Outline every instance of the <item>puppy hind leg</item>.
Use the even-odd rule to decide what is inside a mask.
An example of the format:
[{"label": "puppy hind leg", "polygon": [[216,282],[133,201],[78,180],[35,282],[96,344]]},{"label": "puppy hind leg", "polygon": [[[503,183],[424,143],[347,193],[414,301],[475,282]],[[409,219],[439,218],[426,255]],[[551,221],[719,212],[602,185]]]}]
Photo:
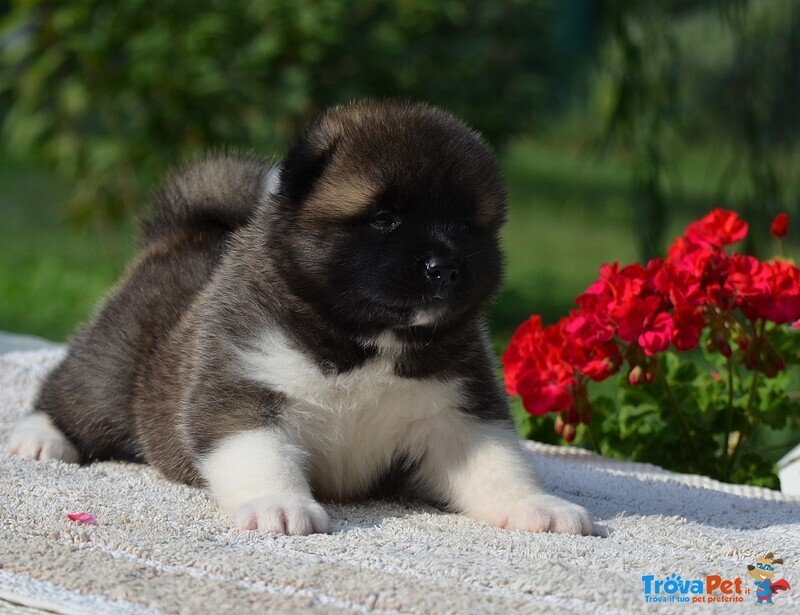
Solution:
[{"label": "puppy hind leg", "polygon": [[34,412],[21,420],[13,429],[10,437],[8,450],[11,455],[34,460],[46,460],[53,459],[76,464],[80,458],[78,450],[54,424],[48,415],[42,412]]},{"label": "puppy hind leg", "polygon": [[236,527],[240,529],[256,529],[278,534],[302,535],[329,531],[329,520],[325,511],[313,497],[306,476],[306,452],[287,438],[280,430],[264,428],[240,432],[222,439],[199,463],[200,472],[222,510],[233,517]]}]

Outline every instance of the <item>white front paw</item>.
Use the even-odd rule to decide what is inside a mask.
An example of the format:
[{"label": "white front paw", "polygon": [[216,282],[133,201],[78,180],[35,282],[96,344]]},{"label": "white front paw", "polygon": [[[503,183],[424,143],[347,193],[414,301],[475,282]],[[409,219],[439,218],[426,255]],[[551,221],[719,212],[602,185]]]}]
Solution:
[{"label": "white front paw", "polygon": [[595,531],[590,515],[583,507],[547,494],[541,494],[524,498],[511,505],[499,506],[489,514],[487,518],[481,520],[498,527],[506,529],[539,533],[546,532],[589,535]]},{"label": "white front paw", "polygon": [[259,530],[277,534],[300,535],[305,535],[313,533],[328,533],[330,524],[328,515],[320,505],[311,498],[300,496],[264,496],[250,501],[240,506],[233,515],[235,525],[238,529],[247,530]]},{"label": "white front paw", "polygon": [[55,427],[48,416],[40,412],[36,412],[23,418],[12,431],[9,442],[9,453],[25,459],[38,460],[49,460],[53,459],[71,463],[78,463],[80,455],[78,451],[62,432]]}]

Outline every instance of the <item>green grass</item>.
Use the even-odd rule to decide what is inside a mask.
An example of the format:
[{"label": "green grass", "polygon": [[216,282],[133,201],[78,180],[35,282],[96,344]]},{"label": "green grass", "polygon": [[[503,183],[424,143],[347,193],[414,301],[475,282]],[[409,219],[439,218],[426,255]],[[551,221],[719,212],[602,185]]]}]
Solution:
[{"label": "green grass", "polygon": [[62,216],[66,187],[51,173],[22,165],[3,162],[0,166],[0,281],[0,330],[32,334],[59,341],[65,340],[75,326],[88,318],[95,304],[117,279],[134,250],[133,227],[131,223],[78,229],[68,227]]}]

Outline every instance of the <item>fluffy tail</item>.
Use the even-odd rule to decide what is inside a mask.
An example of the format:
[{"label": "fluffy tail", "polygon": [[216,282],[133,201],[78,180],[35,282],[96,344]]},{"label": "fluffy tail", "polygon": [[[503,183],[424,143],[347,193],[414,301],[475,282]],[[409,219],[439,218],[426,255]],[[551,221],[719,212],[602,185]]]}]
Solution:
[{"label": "fluffy tail", "polygon": [[171,176],[154,196],[152,211],[141,222],[143,241],[148,243],[177,231],[206,230],[213,229],[230,232],[246,224],[262,199],[278,170],[270,164],[257,159],[232,155],[212,156],[187,166]]}]

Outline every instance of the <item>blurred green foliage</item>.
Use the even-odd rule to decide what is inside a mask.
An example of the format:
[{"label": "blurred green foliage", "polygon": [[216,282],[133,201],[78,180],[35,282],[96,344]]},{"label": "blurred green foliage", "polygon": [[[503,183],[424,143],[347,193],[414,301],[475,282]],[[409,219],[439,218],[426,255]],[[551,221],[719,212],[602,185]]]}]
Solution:
[{"label": "blurred green foliage", "polygon": [[605,140],[630,152],[632,173],[632,201],[640,258],[647,261],[664,249],[665,227],[675,195],[681,188],[683,166],[675,157],[679,143],[692,144],[714,141],[725,169],[715,190],[717,200],[743,213],[753,223],[746,250],[753,252],[768,252],[768,222],[781,210],[800,215],[800,175],[797,165],[800,129],[800,4],[794,0],[755,1],[751,0],[603,0],[601,13],[602,47],[596,69],[594,94],[605,122]]},{"label": "blurred green foliage", "polygon": [[82,217],[99,214],[118,215],[140,205],[142,186],[150,186],[164,168],[203,148],[235,146],[279,154],[303,124],[327,106],[363,97],[405,97],[422,99],[447,108],[477,127],[496,145],[531,126],[549,66],[546,25],[551,11],[549,0],[444,0],[436,3],[425,0],[198,0],[193,2],[122,0],[111,3],[100,0],[19,0],[0,22],[0,89],[7,107],[2,131],[9,151],[39,154],[52,163],[74,184],[73,214]]}]

